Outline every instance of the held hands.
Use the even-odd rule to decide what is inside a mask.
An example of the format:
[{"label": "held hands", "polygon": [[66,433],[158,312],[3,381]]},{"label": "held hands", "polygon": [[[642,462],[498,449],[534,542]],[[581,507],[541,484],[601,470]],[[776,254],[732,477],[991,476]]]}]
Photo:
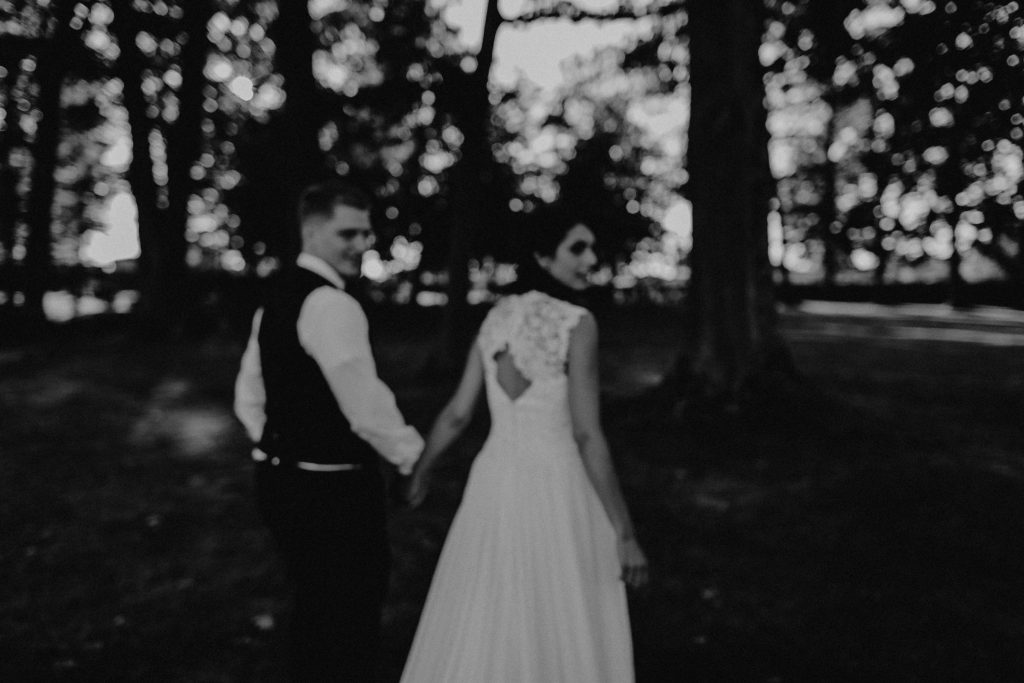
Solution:
[{"label": "held hands", "polygon": [[618,541],[618,551],[622,572],[621,579],[629,586],[633,588],[640,588],[647,584],[649,577],[648,560],[634,537],[627,537]]},{"label": "held hands", "polygon": [[429,468],[418,465],[409,477],[406,487],[405,496],[407,505],[412,509],[419,507],[427,496],[430,482],[430,477]]}]

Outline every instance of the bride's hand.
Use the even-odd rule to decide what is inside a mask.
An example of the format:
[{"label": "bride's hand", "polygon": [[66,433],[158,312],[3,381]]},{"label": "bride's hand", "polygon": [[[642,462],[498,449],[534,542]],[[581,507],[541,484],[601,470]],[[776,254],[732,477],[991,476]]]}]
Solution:
[{"label": "bride's hand", "polygon": [[634,537],[618,541],[618,551],[622,572],[621,579],[629,586],[633,588],[639,588],[647,584],[649,577],[648,560]]},{"label": "bride's hand", "polygon": [[425,468],[417,467],[410,476],[406,488],[406,502],[409,507],[414,509],[421,505],[427,495],[429,487],[429,471]]}]

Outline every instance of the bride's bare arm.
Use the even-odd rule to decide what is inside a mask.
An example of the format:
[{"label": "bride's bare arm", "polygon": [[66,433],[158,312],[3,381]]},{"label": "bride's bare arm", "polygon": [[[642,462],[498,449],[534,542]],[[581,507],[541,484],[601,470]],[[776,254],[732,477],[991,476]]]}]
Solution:
[{"label": "bride's bare arm", "polygon": [[424,450],[411,477],[407,495],[409,504],[414,507],[420,504],[426,495],[429,475],[435,461],[462,433],[471,421],[483,383],[483,364],[478,345],[474,344],[469,356],[457,389],[451,398],[436,418],[426,439]]},{"label": "bride's bare arm", "polygon": [[568,355],[569,400],[575,438],[579,447],[587,474],[618,536],[620,561],[623,569],[623,578],[629,585],[638,586],[647,582],[647,560],[636,539],[632,521],[625,503],[600,421],[598,355],[598,332],[596,322],[591,314],[586,313],[571,334]]}]

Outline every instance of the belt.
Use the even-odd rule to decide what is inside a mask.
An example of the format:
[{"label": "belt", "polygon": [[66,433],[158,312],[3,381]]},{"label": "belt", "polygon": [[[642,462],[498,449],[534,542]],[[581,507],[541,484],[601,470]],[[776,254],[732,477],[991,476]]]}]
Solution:
[{"label": "belt", "polygon": [[[363,468],[363,464],[353,463],[317,463],[301,461],[297,461],[292,463],[296,468],[312,472],[337,472],[359,470]],[[277,457],[271,457],[260,448],[253,448],[251,455],[253,460],[257,462],[267,462],[273,466],[279,466],[283,462]]]}]

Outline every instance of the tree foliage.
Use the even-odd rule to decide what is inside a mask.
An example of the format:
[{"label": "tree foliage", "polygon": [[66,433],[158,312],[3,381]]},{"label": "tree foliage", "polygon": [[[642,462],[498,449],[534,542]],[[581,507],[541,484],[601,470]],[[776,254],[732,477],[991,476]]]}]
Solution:
[{"label": "tree foliage", "polygon": [[1021,90],[1019,67],[1022,58],[1024,18],[1018,2],[907,2],[780,3],[785,38],[806,74],[820,84],[821,96],[831,111],[830,123],[845,118],[845,130],[832,125],[822,144],[835,182],[822,191],[821,212],[829,229],[821,234],[826,240],[845,245],[850,256],[874,255],[861,266],[875,271],[877,283],[909,276],[911,270],[944,261],[955,299],[959,300],[963,258],[995,265],[998,275],[1020,281],[1019,250],[1020,223],[1024,213],[1020,190]]},{"label": "tree foliage", "polygon": [[[191,269],[265,272],[297,250],[292,200],[306,181],[333,174],[357,178],[379,194],[377,278],[400,277],[415,290],[423,283],[410,269],[446,271],[454,320],[462,320],[471,267],[487,257],[514,258],[517,231],[534,205],[559,197],[592,212],[619,286],[649,276],[635,262],[661,249],[662,276],[681,282],[695,264],[688,234],[664,233],[659,226],[669,208],[699,196],[700,150],[688,112],[727,116],[691,87],[692,59],[707,58],[721,72],[726,45],[702,43],[691,27],[701,2],[623,3],[596,9],[581,2],[525,3],[515,9],[491,3],[480,47],[462,45],[438,8],[424,0],[282,3],[271,0],[92,0],[75,3],[0,1],[0,284],[5,302],[39,311],[39,300],[103,229],[110,204],[130,197],[139,227],[144,310],[173,317]],[[768,149],[778,193],[768,192],[768,252],[778,278],[799,282],[893,282],[948,280],[957,299],[961,280],[989,277],[1022,280],[1022,97],[1019,73],[1024,27],[1020,2],[1002,1],[937,3],[930,0],[764,0],[753,70],[761,70],[767,107]],[[565,67],[566,84],[555,93],[541,93],[525,82],[506,89],[489,78],[499,29],[558,20],[567,32],[584,21],[632,22],[640,37],[630,46],[588,55]],[[655,137],[642,121],[678,110],[678,124]]]}]

